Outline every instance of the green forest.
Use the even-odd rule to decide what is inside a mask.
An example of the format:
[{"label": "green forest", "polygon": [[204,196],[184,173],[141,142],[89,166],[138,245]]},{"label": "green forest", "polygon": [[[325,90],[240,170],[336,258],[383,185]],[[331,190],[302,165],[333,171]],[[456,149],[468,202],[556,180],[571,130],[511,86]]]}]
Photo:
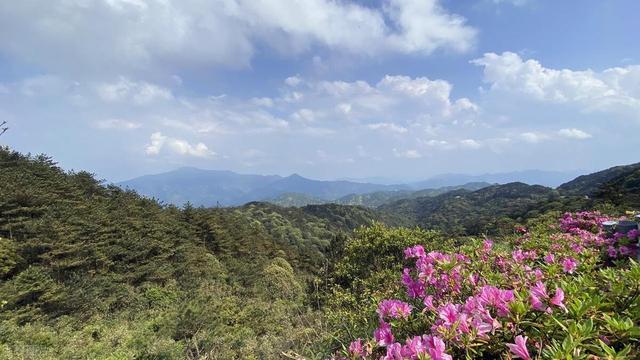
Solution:
[{"label": "green forest", "polygon": [[[240,207],[212,208],[167,205],[100,181],[88,172],[64,172],[50,156],[21,154],[6,147],[0,149],[0,359],[325,359],[346,350],[354,339],[370,337],[378,323],[375,311],[380,301],[403,292],[400,280],[406,248],[419,244],[444,251],[466,248],[490,235],[505,248],[517,236],[516,227],[546,224],[566,211],[599,209],[615,216],[639,207],[639,171],[634,168],[599,181],[589,197],[583,194],[588,179],[582,179],[574,194],[521,184],[488,187],[476,191],[460,190],[434,196],[400,200],[375,209],[357,206],[330,204],[284,207],[266,203],[250,203]],[[637,331],[625,344],[632,344],[638,355]]]}]

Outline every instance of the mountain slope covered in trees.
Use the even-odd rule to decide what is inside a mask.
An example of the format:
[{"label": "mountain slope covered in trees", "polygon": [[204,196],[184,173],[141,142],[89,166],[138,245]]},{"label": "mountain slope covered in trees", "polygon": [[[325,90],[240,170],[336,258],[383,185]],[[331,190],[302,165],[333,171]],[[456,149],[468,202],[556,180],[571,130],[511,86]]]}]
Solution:
[{"label": "mountain slope covered in trees", "polygon": [[604,186],[608,183],[617,178],[624,177],[630,174],[636,170],[640,169],[640,163],[612,167],[592,174],[582,175],[574,179],[559,186],[557,189],[566,195],[594,195]]},{"label": "mountain slope covered in trees", "polygon": [[0,334],[0,358],[56,359],[75,358],[117,359],[222,359],[237,358],[276,359],[301,355],[319,360],[342,348],[356,334],[369,335],[376,325],[375,306],[387,294],[400,293],[397,272],[402,270],[403,249],[416,244],[431,244],[435,248],[461,247],[473,240],[458,235],[498,234],[506,238],[513,235],[514,225],[534,225],[565,210],[604,207],[619,212],[639,207],[640,170],[611,177],[590,197],[567,195],[558,190],[518,183],[488,186],[475,191],[460,189],[437,195],[399,200],[376,208],[330,204],[284,207],[256,201],[238,207],[212,208],[163,204],[112,185],[103,185],[88,172],[63,172],[49,156],[32,156],[0,148]]},{"label": "mountain slope covered in trees", "polygon": [[239,208],[199,208],[164,205],[115,186],[103,186],[87,172],[65,173],[47,156],[27,156],[2,147],[0,151],[0,253],[0,299],[4,305],[0,313],[0,346],[0,358],[20,358],[55,359],[72,357],[91,358],[200,358],[206,353],[217,353],[219,358],[277,358],[281,352],[304,347],[311,340],[321,288],[327,286],[327,268],[352,229],[384,218],[371,209],[335,205],[300,208],[284,208],[262,203],[251,203]]}]

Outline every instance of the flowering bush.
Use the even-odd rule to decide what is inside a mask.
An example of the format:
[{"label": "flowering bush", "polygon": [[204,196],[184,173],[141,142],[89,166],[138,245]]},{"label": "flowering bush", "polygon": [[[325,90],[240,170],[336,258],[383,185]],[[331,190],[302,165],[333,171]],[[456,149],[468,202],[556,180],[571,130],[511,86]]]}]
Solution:
[{"label": "flowering bush", "polygon": [[635,256],[638,232],[607,234],[601,224],[608,219],[596,211],[563,215],[558,224],[540,224],[533,230],[518,228],[515,237],[498,244],[488,239],[461,247],[455,252],[426,251],[423,245],[410,246],[404,250],[406,265],[400,277],[406,294],[397,294],[398,298],[380,301],[377,311],[379,323],[370,340],[356,339],[344,352],[334,355],[338,359],[450,359],[454,358],[591,359],[602,357],[611,359],[640,358],[640,266],[629,258]]}]

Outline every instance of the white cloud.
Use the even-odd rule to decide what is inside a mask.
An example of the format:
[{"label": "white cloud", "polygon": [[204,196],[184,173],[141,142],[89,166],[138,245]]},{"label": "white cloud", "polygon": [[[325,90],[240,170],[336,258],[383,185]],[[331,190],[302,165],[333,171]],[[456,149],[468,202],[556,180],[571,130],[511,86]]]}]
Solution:
[{"label": "white cloud", "polygon": [[108,129],[127,130],[131,130],[136,129],[141,127],[141,124],[139,123],[126,120],[113,118],[99,121],[98,120],[95,124],[96,127],[100,129]]},{"label": "white cloud", "polygon": [[426,146],[442,149],[449,149],[453,148],[451,144],[448,141],[444,140],[428,139],[430,140],[425,140],[421,142]]},{"label": "white cloud", "polygon": [[159,155],[163,148],[165,148],[172,153],[180,155],[185,155],[197,157],[210,157],[215,155],[215,153],[209,150],[207,146],[200,142],[194,145],[184,140],[168,137],[159,132],[155,132],[150,137],[150,143],[145,146],[145,153],[150,156],[154,156]]},{"label": "white cloud", "polygon": [[459,143],[462,148],[473,149],[478,149],[482,147],[482,145],[479,141],[472,139],[462,139],[464,140],[460,140]]},{"label": "white cloud", "polygon": [[394,156],[401,158],[413,159],[417,159],[422,157],[422,156],[417,150],[413,149],[409,149],[404,151],[400,151],[395,148],[392,149]]},{"label": "white cloud", "polygon": [[351,113],[352,108],[351,104],[345,103],[341,103],[336,106],[336,110],[340,112],[345,115],[347,115]]},{"label": "white cloud", "polygon": [[246,0],[140,1],[134,0],[78,1],[53,0],[49,1],[23,0],[18,2],[0,2],[0,51],[17,59],[33,62],[52,70],[101,74],[143,73],[158,70],[164,72],[169,66],[188,67],[201,67],[215,65],[238,67],[248,66],[258,47],[268,47],[284,54],[296,54],[310,50],[314,45],[350,53],[371,55],[391,52],[427,54],[439,49],[465,52],[474,45],[477,31],[468,25],[463,17],[448,12],[438,0],[387,0],[384,6],[376,8],[346,1],[318,0],[274,0],[252,1]]},{"label": "white cloud", "polygon": [[266,107],[273,107],[274,103],[272,99],[268,97],[263,97],[259,98],[255,98],[251,99],[251,102],[255,105]]},{"label": "white cloud", "polygon": [[311,110],[306,108],[302,108],[302,109],[295,111],[291,116],[294,120],[306,123],[311,123],[315,121],[316,116],[315,112]]},{"label": "white cloud", "polygon": [[145,82],[135,82],[121,76],[116,82],[99,84],[96,89],[98,95],[104,102],[112,102],[125,101],[131,99],[135,104],[142,105],[150,103],[156,100],[171,100],[173,97],[170,90],[156,85]]},{"label": "white cloud", "polygon": [[398,133],[404,133],[408,132],[408,129],[404,127],[396,125],[397,124],[391,123],[374,123],[372,124],[368,124],[367,127],[372,130],[380,130]]},{"label": "white cloud", "polygon": [[501,4],[506,3],[510,4],[514,6],[522,6],[528,3],[529,3],[530,0],[492,0],[494,4]]},{"label": "white cloud", "polygon": [[606,112],[627,113],[637,119],[640,112],[640,65],[633,65],[622,68],[610,68],[600,72],[590,70],[580,71],[565,69],[560,70],[547,68],[534,59],[524,60],[517,54],[510,52],[506,52],[500,55],[493,53],[487,53],[481,58],[473,60],[472,63],[484,67],[484,81],[490,84],[493,91],[550,103],[576,105],[581,111],[592,112]]},{"label": "white cloud", "polygon": [[592,135],[579,129],[573,128],[566,128],[558,131],[558,135],[565,138],[582,140],[591,138],[593,136]]},{"label": "white cloud", "polygon": [[548,139],[549,138],[546,134],[533,132],[525,132],[520,134],[520,138],[526,142],[534,144]]},{"label": "white cloud", "polygon": [[298,76],[292,76],[285,79],[285,84],[286,84],[291,87],[295,87],[299,85],[302,81],[302,79]]},{"label": "white cloud", "polygon": [[395,124],[395,130],[417,126],[425,129],[434,123],[451,122],[458,120],[464,120],[476,116],[479,110],[478,106],[466,98],[451,99],[452,85],[445,80],[432,80],[425,77],[392,76],[387,74],[377,83],[373,85],[365,81],[331,81],[309,82],[307,87],[300,89],[302,102],[309,107],[314,106],[322,108],[332,107],[336,109],[338,114],[348,117],[349,120],[372,125],[371,129],[391,129],[390,124]]}]

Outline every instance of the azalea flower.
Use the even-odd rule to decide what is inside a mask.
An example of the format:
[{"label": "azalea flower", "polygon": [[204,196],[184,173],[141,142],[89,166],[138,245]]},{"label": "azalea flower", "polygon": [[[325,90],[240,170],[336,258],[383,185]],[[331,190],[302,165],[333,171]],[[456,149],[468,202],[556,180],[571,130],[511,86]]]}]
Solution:
[{"label": "azalea flower", "polygon": [[512,257],[514,261],[518,263],[523,261],[526,257],[526,254],[521,250],[519,249],[512,252]]},{"label": "azalea flower", "polygon": [[565,310],[565,312],[568,311],[566,307],[563,302],[564,300],[564,291],[560,288],[556,288],[556,291],[554,296],[550,301],[550,303]]},{"label": "azalea flower", "polygon": [[438,310],[438,316],[443,320],[445,325],[450,326],[454,324],[458,319],[458,316],[459,312],[456,306],[454,305],[449,303],[442,307]]},{"label": "azalea flower", "polygon": [[487,239],[483,241],[483,251],[488,253],[489,252],[490,252],[493,246],[493,241]]},{"label": "azalea flower", "polygon": [[386,355],[381,359],[386,360],[402,360],[405,358],[402,353],[402,348],[401,344],[397,343],[392,343],[394,344],[389,344]]},{"label": "azalea flower", "polygon": [[506,344],[510,351],[514,357],[526,360],[530,360],[531,358],[528,351],[526,344],[528,338],[518,335],[515,339],[515,343],[511,344]]},{"label": "azalea flower", "polygon": [[361,338],[358,338],[350,344],[349,348],[349,352],[352,356],[359,357],[364,357],[368,355],[363,346]]},{"label": "azalea flower", "polygon": [[577,261],[572,258],[565,258],[562,262],[562,264],[564,272],[569,273],[573,273],[577,267],[578,264]]},{"label": "azalea flower", "polygon": [[434,336],[425,336],[424,338],[427,344],[428,351],[430,356],[433,360],[452,360],[451,356],[445,353],[446,347],[444,341],[438,337]]},{"label": "azalea flower", "polygon": [[405,259],[414,258],[421,258],[426,256],[424,248],[422,245],[415,245],[415,246],[407,248],[404,251]]},{"label": "azalea flower", "polygon": [[393,344],[394,340],[395,340],[393,335],[391,331],[391,327],[387,322],[381,321],[378,328],[374,332],[374,337],[377,342],[379,346],[387,346]]},{"label": "azalea flower", "polygon": [[379,305],[377,311],[381,320],[385,318],[392,318],[397,319],[402,318],[407,319],[411,313],[412,309],[411,305],[401,301],[397,300],[383,300]]}]

